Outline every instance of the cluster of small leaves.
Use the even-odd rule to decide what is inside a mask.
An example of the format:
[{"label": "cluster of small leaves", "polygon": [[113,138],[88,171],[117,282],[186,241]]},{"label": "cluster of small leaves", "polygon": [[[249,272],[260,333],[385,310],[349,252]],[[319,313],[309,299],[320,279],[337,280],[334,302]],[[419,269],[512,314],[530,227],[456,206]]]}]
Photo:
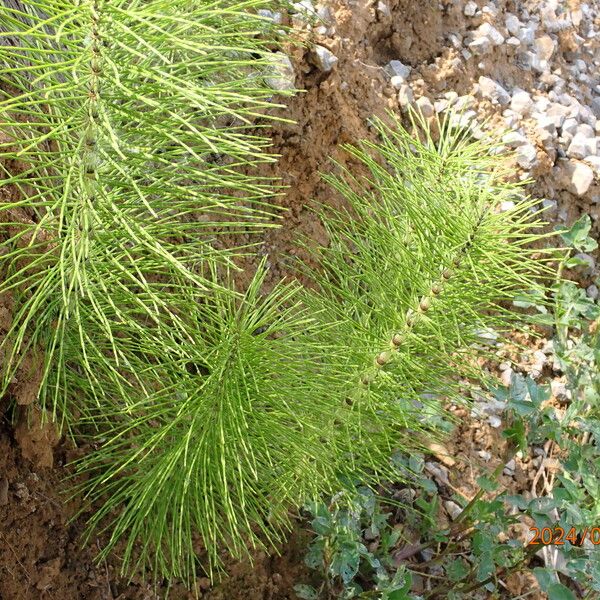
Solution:
[{"label": "cluster of small leaves", "polygon": [[[305,558],[306,565],[320,574],[324,579],[319,587],[299,583],[294,588],[298,597],[304,600],[370,598],[378,598],[382,600],[406,600],[411,586],[411,574],[404,569],[399,569],[390,556],[400,537],[400,532],[391,528],[389,521],[390,513],[381,512],[381,505],[372,490],[360,485],[353,494],[340,493],[333,497],[330,503],[314,502],[304,507],[311,519],[311,529],[315,534]],[[365,543],[365,536],[379,540],[375,548],[369,549]],[[365,581],[370,589],[365,590]]]}]

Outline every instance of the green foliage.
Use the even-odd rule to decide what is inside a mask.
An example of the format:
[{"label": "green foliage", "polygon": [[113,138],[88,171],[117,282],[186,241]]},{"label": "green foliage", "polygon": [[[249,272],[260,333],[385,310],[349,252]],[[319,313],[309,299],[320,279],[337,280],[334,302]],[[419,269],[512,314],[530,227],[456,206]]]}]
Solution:
[{"label": "green foliage", "polygon": [[[40,402],[70,427],[78,440],[87,436],[99,448],[77,464],[85,476],[82,489],[94,510],[90,525],[106,533],[102,556],[118,547],[127,570],[150,566],[155,578],[176,576],[192,582],[201,556],[209,571],[219,564],[223,548],[236,557],[279,542],[289,523],[289,510],[323,494],[352,489],[356,478],[368,485],[397,470],[391,455],[416,449],[439,424],[440,398],[458,395],[458,375],[480,375],[474,365],[490,326],[503,333],[521,320],[505,303],[519,290],[538,289],[554,255],[536,259],[530,245],[542,237],[531,200],[502,213],[499,204],[516,194],[492,149],[445,127],[437,142],[424,130],[421,143],[395,123],[391,129],[377,122],[381,141],[348,150],[371,176],[360,180],[347,172],[328,180],[348,201],[348,211],[321,211],[332,242],[314,253],[321,267],[307,273],[315,283],[311,292],[283,282],[264,294],[265,265],[261,263],[245,291],[234,290],[234,258],[247,248],[225,248],[220,236],[259,231],[271,223],[273,183],[243,174],[265,159],[266,140],[256,134],[273,106],[262,73],[270,62],[271,25],[254,11],[272,5],[258,0],[171,1],[103,0],[70,3],[59,0],[24,1],[25,11],[3,7],[0,17],[3,38],[18,41],[0,46],[3,91],[0,100],[0,161],[12,199],[1,206],[8,251],[2,258],[4,278],[0,292],[12,296],[15,319],[3,344],[5,389],[29,352],[43,363]],[[362,561],[371,559],[348,536],[333,566],[336,576],[351,583]],[[383,577],[378,583],[392,600],[404,597],[407,578]]]},{"label": "green foliage", "polygon": [[0,15],[0,60],[3,66],[0,82],[0,163],[5,188],[14,190],[10,201],[2,203],[2,226],[9,250],[2,258],[2,293],[12,295],[14,320],[1,349],[5,358],[2,387],[6,387],[28,350],[37,349],[44,375],[40,393],[40,402],[71,423],[71,415],[114,394],[117,406],[129,402],[130,388],[140,386],[140,371],[132,365],[143,350],[144,380],[160,381],[159,365],[182,339],[193,339],[197,324],[189,321],[198,299],[218,287],[211,265],[228,264],[239,249],[215,250],[215,241],[226,232],[261,230],[271,222],[272,213],[263,201],[273,193],[269,182],[241,174],[240,169],[272,158],[263,153],[268,141],[256,135],[257,119],[273,106],[260,74],[269,62],[267,23],[247,10],[270,4],[253,0],[163,2],[42,0],[23,3],[23,11],[4,6]]},{"label": "green foliage", "polygon": [[[411,576],[403,569],[398,569],[390,555],[400,536],[400,532],[391,530],[388,521],[390,513],[382,513],[380,503],[371,490],[362,486],[351,493],[338,493],[328,505],[321,502],[313,502],[305,508],[312,517],[311,526],[315,534],[305,559],[306,565],[323,576],[323,582],[318,588],[300,583],[294,588],[299,598],[310,600],[333,597],[343,599],[376,597],[382,600],[404,600],[411,586]],[[380,540],[375,549],[369,550],[364,542],[365,535]],[[360,580],[368,582],[374,589],[365,591],[360,584]]]},{"label": "green foliage", "polygon": [[[319,560],[306,562],[318,571],[323,584],[312,588],[316,598],[378,597],[376,587],[377,571],[366,561],[361,561],[361,589],[358,593],[323,558],[323,547],[329,547],[329,556],[342,552],[345,546],[344,537],[337,532],[350,533],[354,547],[363,547],[372,515],[381,515],[375,536],[369,536],[379,565],[385,565],[387,578],[395,578],[396,569],[411,569],[418,573],[432,564],[446,580],[419,596],[407,590],[408,598],[468,600],[481,588],[493,593],[499,593],[498,581],[513,571],[531,569],[530,559],[542,548],[542,544],[526,546],[511,534],[511,527],[527,517],[538,529],[549,528],[554,539],[564,543],[551,547],[557,558],[543,567],[536,566],[532,571],[542,591],[552,600],[574,600],[573,583],[590,598],[596,598],[600,592],[600,556],[597,524],[600,519],[600,321],[600,305],[586,296],[574,282],[558,281],[550,290],[554,298],[551,306],[537,290],[533,294],[521,293],[516,301],[551,317],[555,324],[554,355],[566,377],[570,398],[565,410],[558,411],[551,402],[551,387],[516,372],[509,386],[491,388],[497,399],[505,403],[503,434],[512,450],[495,471],[478,477],[480,489],[471,501],[453,496],[463,510],[446,529],[440,528],[438,510],[442,498],[436,485],[424,475],[422,455],[396,456],[396,462],[409,483],[417,492],[412,510],[407,510],[403,523],[419,533],[419,543],[408,544],[396,533],[399,529],[380,510],[387,498],[374,498],[375,508],[360,502],[361,492],[353,503],[361,508],[360,517],[349,529],[343,511],[330,511],[326,529],[319,528],[316,517],[311,524],[315,535],[308,556],[316,554]],[[505,463],[518,452],[529,453],[532,448],[543,449],[550,442],[555,444],[560,465],[553,486],[541,495],[511,494],[502,488],[498,480]],[[562,236],[576,249],[590,245],[589,238],[578,236],[584,217]],[[411,562],[402,562],[399,557],[409,558],[421,552],[431,552],[419,569]],[[319,505],[319,511],[326,511],[326,505]],[[383,542],[393,536],[392,545]],[[525,297],[535,300],[526,304]]]}]

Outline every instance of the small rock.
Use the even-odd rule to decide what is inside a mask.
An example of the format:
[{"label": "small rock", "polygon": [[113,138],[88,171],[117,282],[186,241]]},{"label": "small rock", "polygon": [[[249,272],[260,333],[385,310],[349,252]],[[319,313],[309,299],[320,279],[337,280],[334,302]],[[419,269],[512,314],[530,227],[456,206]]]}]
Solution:
[{"label": "small rock", "polygon": [[472,17],[476,14],[478,8],[477,4],[473,1],[469,0],[465,5],[463,12],[465,16]]},{"label": "small rock", "polygon": [[525,170],[529,170],[533,168],[538,162],[537,155],[537,151],[535,147],[531,143],[527,143],[519,148],[517,154],[517,164]]},{"label": "small rock", "polygon": [[521,43],[519,39],[513,36],[511,36],[506,40],[506,44],[509,46],[514,47],[518,47],[522,44]]},{"label": "small rock", "polygon": [[453,521],[462,513],[462,509],[459,505],[454,502],[450,500],[446,500],[444,503],[444,508]]},{"label": "small rock", "polygon": [[429,473],[440,483],[444,485],[449,485],[448,470],[443,466],[433,462],[425,462],[424,469]]},{"label": "small rock", "polygon": [[582,159],[588,156],[597,154],[598,143],[596,137],[591,138],[586,136],[585,133],[578,131],[574,136],[565,154],[570,158]]},{"label": "small rock", "polygon": [[502,45],[505,41],[505,37],[493,26],[489,23],[485,22],[475,31],[476,38],[487,38],[492,45],[497,46]]},{"label": "small rock", "polygon": [[565,402],[571,399],[571,392],[567,388],[565,383],[558,380],[551,380],[551,389],[553,397],[562,402]]},{"label": "small rock", "polygon": [[391,17],[392,14],[390,9],[388,5],[384,2],[383,1],[379,1],[377,5],[377,10],[382,16],[387,17]]},{"label": "small rock", "polygon": [[590,166],[584,163],[570,161],[568,164],[566,169],[567,175],[570,179],[568,189],[579,196],[583,196],[589,189],[594,179],[594,173]]},{"label": "small rock", "polygon": [[513,94],[511,101],[511,109],[515,112],[521,115],[528,115],[531,111],[533,107],[533,101],[529,93],[521,89],[516,89]]},{"label": "small rock", "polygon": [[434,116],[435,112],[434,106],[431,102],[427,97],[424,96],[419,98],[416,102],[416,107],[423,117],[428,118]]},{"label": "small rock", "polygon": [[398,94],[398,99],[399,105],[403,108],[408,108],[413,103],[414,97],[413,92],[411,88],[408,84],[405,84],[400,87]]},{"label": "small rock", "polygon": [[502,423],[501,418],[495,415],[490,415],[488,418],[488,422],[491,427],[497,429],[501,427]]},{"label": "small rock", "polygon": [[526,26],[521,27],[516,35],[523,45],[529,46],[533,44],[535,37],[535,33],[537,29],[537,23],[531,23]]},{"label": "small rock", "polygon": [[505,24],[507,31],[513,36],[518,36],[522,24],[520,20],[519,20],[517,16],[511,13],[506,13]]},{"label": "small rock", "polygon": [[477,55],[481,55],[485,54],[489,52],[491,48],[491,44],[489,40],[484,37],[480,37],[482,38],[477,38],[472,41],[468,44],[469,49],[473,54]]},{"label": "small rock", "polygon": [[547,61],[553,56],[555,49],[555,42],[549,35],[545,34],[535,40],[534,45],[536,51],[536,55],[542,60]]},{"label": "small rock", "polygon": [[501,377],[502,384],[506,387],[509,387],[511,383],[513,372],[512,368],[510,368],[502,372]]},{"label": "small rock", "polygon": [[411,67],[404,64],[398,60],[392,60],[384,67],[384,71],[391,77],[400,77],[406,80],[409,76],[412,69]]},{"label": "small rock", "polygon": [[481,76],[479,79],[479,88],[481,95],[489,99],[494,103],[505,105],[511,102],[511,96],[499,83],[487,77]]},{"label": "small rock", "polygon": [[314,49],[315,55],[315,64],[321,71],[325,73],[329,73],[338,62],[338,58],[328,49],[320,45],[316,45]]},{"label": "small rock", "polygon": [[508,476],[510,476],[514,475],[516,467],[516,463],[515,459],[511,459],[505,466],[503,470],[503,473]]},{"label": "small rock", "polygon": [[600,177],[600,156],[593,155],[583,158],[584,162],[590,165],[598,177],[599,175]]},{"label": "small rock", "polygon": [[277,91],[289,91],[295,89],[295,74],[293,66],[289,57],[284,52],[275,52],[270,57],[272,73],[265,77],[265,81],[269,87]]},{"label": "small rock", "polygon": [[586,289],[586,293],[588,297],[595,301],[598,300],[599,296],[599,289],[596,285],[592,284]]},{"label": "small rock", "polygon": [[517,131],[512,131],[502,136],[502,142],[508,146],[512,148],[516,148],[520,146],[524,145],[528,143],[527,137],[521,133]]},{"label": "small rock", "polygon": [[486,462],[488,462],[491,458],[491,453],[485,450],[479,450],[478,453],[479,457]]},{"label": "small rock", "polygon": [[542,202],[542,207],[544,210],[544,214],[547,219],[552,219],[556,217],[558,210],[558,204],[556,200],[544,199]]}]

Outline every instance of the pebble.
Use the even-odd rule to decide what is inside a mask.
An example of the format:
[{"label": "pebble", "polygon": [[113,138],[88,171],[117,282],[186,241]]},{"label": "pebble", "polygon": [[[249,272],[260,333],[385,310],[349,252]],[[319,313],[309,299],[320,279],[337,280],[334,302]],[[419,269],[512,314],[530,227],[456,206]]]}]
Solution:
[{"label": "pebble", "polygon": [[535,40],[534,45],[536,51],[536,55],[542,60],[547,61],[553,56],[555,49],[555,42],[549,35],[545,34]]},{"label": "pebble", "polygon": [[488,422],[491,427],[497,429],[501,427],[502,423],[501,418],[495,415],[490,415],[488,418]]},{"label": "pebble", "polygon": [[515,459],[511,459],[511,460],[507,462],[503,470],[503,473],[508,476],[513,476],[515,472],[516,467],[516,463]]},{"label": "pebble", "polygon": [[511,100],[511,110],[520,115],[528,115],[531,111],[534,104],[530,94],[522,89],[516,89],[513,93]]},{"label": "pebble", "polygon": [[583,196],[588,190],[593,182],[594,176],[592,168],[588,165],[584,163],[570,161],[566,171],[570,177],[569,187],[572,192],[579,196]]},{"label": "pebble", "polygon": [[508,32],[513,36],[518,36],[522,24],[520,20],[519,20],[517,16],[511,13],[507,13],[505,20],[505,25]]},{"label": "pebble", "polygon": [[479,88],[481,95],[489,99],[494,103],[505,105],[509,104],[511,101],[511,96],[501,85],[492,79],[484,76],[479,77]]},{"label": "pebble", "polygon": [[445,485],[449,485],[448,471],[446,467],[437,463],[433,462],[425,462],[424,466],[426,471],[432,475],[438,482]]},{"label": "pebble", "polygon": [[491,458],[491,454],[489,451],[485,450],[479,450],[478,453],[479,457],[486,462],[488,462]]},{"label": "pebble", "polygon": [[404,84],[399,88],[398,95],[398,99],[399,105],[403,108],[408,108],[413,103],[414,97],[413,92],[411,88],[408,84]]},{"label": "pebble", "polygon": [[453,521],[462,513],[462,509],[459,505],[454,502],[450,500],[446,500],[444,503],[444,508]]},{"label": "pebble", "polygon": [[564,402],[570,400],[571,396],[571,392],[567,388],[565,383],[559,380],[551,380],[551,389],[553,397],[559,401]]},{"label": "pebble", "polygon": [[435,112],[434,106],[431,102],[426,96],[421,96],[416,102],[416,106],[418,110],[423,117],[428,118],[434,116]]},{"label": "pebble", "polygon": [[586,289],[586,293],[588,297],[595,301],[598,300],[600,293],[598,286],[597,286],[593,284]]},{"label": "pebble", "polygon": [[537,155],[537,151],[534,145],[529,143],[519,147],[517,154],[517,164],[525,170],[529,170],[535,166],[538,162]]},{"label": "pebble", "polygon": [[398,60],[391,60],[384,68],[385,72],[391,77],[397,76],[402,78],[406,80],[409,76],[412,69],[411,67],[404,64]]},{"label": "pebble", "polygon": [[497,46],[504,44],[505,38],[494,26],[486,22],[481,25],[476,31],[476,38],[487,38],[492,45]]},{"label": "pebble", "polygon": [[598,138],[594,137],[589,137],[584,133],[578,130],[576,134],[573,137],[566,151],[566,154],[569,158],[582,159],[588,156],[592,156],[597,154],[598,144]]},{"label": "pebble", "polygon": [[275,52],[270,57],[272,73],[265,77],[265,81],[269,87],[277,91],[289,91],[295,89],[295,71],[290,59],[284,52]]},{"label": "pebble", "polygon": [[316,66],[324,73],[329,73],[338,62],[338,58],[328,49],[320,45],[316,45],[314,49]]},{"label": "pebble", "polygon": [[472,17],[476,14],[478,9],[478,5],[473,1],[469,0],[465,5],[463,12],[465,16]]}]

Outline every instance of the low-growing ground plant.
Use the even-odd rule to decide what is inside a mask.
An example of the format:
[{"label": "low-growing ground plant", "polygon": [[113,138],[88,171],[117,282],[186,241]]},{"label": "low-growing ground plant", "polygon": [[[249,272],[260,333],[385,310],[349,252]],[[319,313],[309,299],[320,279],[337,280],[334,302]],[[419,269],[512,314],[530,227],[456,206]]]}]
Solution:
[{"label": "low-growing ground plant", "polygon": [[[532,200],[500,210],[518,191],[490,144],[473,141],[446,123],[439,123],[436,139],[423,122],[410,135],[393,116],[391,125],[375,122],[379,139],[348,150],[369,175],[360,178],[338,166],[338,175],[326,179],[348,201],[345,212],[324,208],[318,213],[331,237],[328,245],[313,250],[318,268],[298,268],[313,284],[309,291],[290,281],[265,294],[266,262],[260,262],[246,290],[232,284],[238,248],[221,248],[219,233],[245,233],[271,224],[273,183],[243,174],[264,159],[267,140],[257,135],[274,106],[262,75],[273,62],[270,50],[278,34],[258,10],[275,4],[256,0],[106,1],[28,0],[0,11],[2,77],[0,162],[9,199],[2,204],[2,292],[13,303],[13,322],[2,344],[4,391],[31,355],[42,370],[38,402],[78,441],[85,438],[96,449],[77,463],[91,515],[90,526],[104,533],[101,557],[118,547],[126,572],[148,567],[155,579],[179,577],[192,584],[199,568],[212,573],[225,551],[238,557],[279,543],[290,524],[290,513],[308,500],[352,487],[357,479],[368,487],[397,472],[392,455],[418,451],[436,431],[446,398],[458,399],[457,375],[484,378],[474,359],[481,355],[480,339],[491,326],[501,334],[519,326],[523,318],[508,305],[517,290],[543,291],[543,279],[553,273],[554,252],[531,249],[544,235]],[[385,586],[406,586],[392,577]]]}]

